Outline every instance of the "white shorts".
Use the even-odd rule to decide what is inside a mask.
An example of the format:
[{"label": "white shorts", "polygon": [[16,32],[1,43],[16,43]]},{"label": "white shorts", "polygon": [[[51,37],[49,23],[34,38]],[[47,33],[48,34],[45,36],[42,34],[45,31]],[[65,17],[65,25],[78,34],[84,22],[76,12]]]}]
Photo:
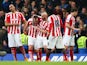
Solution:
[{"label": "white shorts", "polygon": [[65,35],[64,34],[62,43],[66,46],[74,46],[75,44],[74,40],[74,36]]},{"label": "white shorts", "polygon": [[35,49],[42,48],[45,46],[46,48],[48,46],[48,42],[47,37],[43,37],[38,35],[37,38],[36,42],[36,46],[37,48]]},{"label": "white shorts", "polygon": [[33,36],[28,36],[28,45],[35,45],[36,39],[36,38],[31,37]]},{"label": "white shorts", "polygon": [[61,49],[64,48],[64,44],[60,43],[62,42],[62,36],[55,37],[51,36],[50,35],[49,39],[48,43],[49,41],[48,45],[48,49],[54,49],[56,46],[57,49]]},{"label": "white shorts", "polygon": [[21,34],[8,34],[8,46],[11,47],[17,47],[22,46],[20,35]]}]

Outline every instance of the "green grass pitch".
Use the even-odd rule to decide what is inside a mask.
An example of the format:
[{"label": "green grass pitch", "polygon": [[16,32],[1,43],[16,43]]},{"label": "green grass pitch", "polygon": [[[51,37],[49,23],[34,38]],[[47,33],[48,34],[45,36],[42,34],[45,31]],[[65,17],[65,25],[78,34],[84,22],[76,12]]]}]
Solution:
[{"label": "green grass pitch", "polygon": [[87,62],[31,62],[19,61],[0,61],[0,65],[87,65]]}]

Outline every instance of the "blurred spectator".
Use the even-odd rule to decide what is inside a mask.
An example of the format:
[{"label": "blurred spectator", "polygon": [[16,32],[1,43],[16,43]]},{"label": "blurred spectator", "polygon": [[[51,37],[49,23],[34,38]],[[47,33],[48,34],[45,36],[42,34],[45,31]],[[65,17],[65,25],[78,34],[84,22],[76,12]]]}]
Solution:
[{"label": "blurred spectator", "polygon": [[72,1],[70,5],[71,5],[71,9],[75,9],[76,7],[76,2]]},{"label": "blurred spectator", "polygon": [[30,13],[27,7],[23,7],[22,10],[22,12],[26,19],[27,21],[30,17]]},{"label": "blurred spectator", "polygon": [[46,12],[46,11],[45,7],[41,7],[39,13],[40,15],[42,12]]},{"label": "blurred spectator", "polygon": [[21,41],[24,47],[26,52],[27,52],[28,48],[28,35],[26,34],[25,36],[25,33],[23,33],[19,36],[21,37]]},{"label": "blurred spectator", "polygon": [[52,15],[53,13],[54,8],[53,7],[52,3],[49,3],[47,6],[46,10],[48,14],[48,15]]},{"label": "blurred spectator", "polygon": [[40,5],[43,5],[46,9],[47,4],[47,0],[41,0]]},{"label": "blurred spectator", "polygon": [[5,12],[9,12],[9,4],[10,4],[9,0],[3,0],[2,5],[3,11]]},{"label": "blurred spectator", "polygon": [[26,7],[29,8],[30,0],[24,0],[24,6],[22,7]]},{"label": "blurred spectator", "polygon": [[36,3],[36,1],[32,1],[29,7],[30,12],[35,8],[37,8]]},{"label": "blurred spectator", "polygon": [[80,37],[79,37],[77,41],[78,47],[79,48],[86,48],[86,43],[87,37],[86,36],[82,36]]},{"label": "blurred spectator", "polygon": [[27,33],[25,33],[27,34],[23,33],[19,36],[21,36],[21,40],[22,44],[27,46],[28,44],[28,37]]},{"label": "blurred spectator", "polygon": [[42,10],[40,9],[44,7],[46,10],[47,6],[47,3],[48,5],[47,0],[40,0],[39,6],[38,10]]},{"label": "blurred spectator", "polygon": [[16,0],[14,4],[15,4],[17,10],[20,11],[21,11],[21,10],[23,6],[23,1],[20,0]]},{"label": "blurred spectator", "polygon": [[72,9],[76,9],[77,8],[76,3],[74,0],[69,0],[68,4],[69,2],[69,4],[67,8],[67,12],[68,10],[69,14]]},{"label": "blurred spectator", "polygon": [[39,14],[38,9],[39,8],[34,8],[33,11],[36,11],[34,12],[38,15]]},{"label": "blurred spectator", "polygon": [[6,46],[7,47],[7,32],[4,25],[5,25],[4,22],[4,11],[0,11],[0,48],[2,48],[2,50],[7,50],[7,48],[4,48]]},{"label": "blurred spectator", "polygon": [[66,0],[61,0],[61,3],[60,7],[63,8],[67,8],[68,7],[68,3],[67,5]]},{"label": "blurred spectator", "polygon": [[83,21],[85,25],[86,23],[87,25],[87,9],[84,7],[83,7],[80,14],[79,15]]}]

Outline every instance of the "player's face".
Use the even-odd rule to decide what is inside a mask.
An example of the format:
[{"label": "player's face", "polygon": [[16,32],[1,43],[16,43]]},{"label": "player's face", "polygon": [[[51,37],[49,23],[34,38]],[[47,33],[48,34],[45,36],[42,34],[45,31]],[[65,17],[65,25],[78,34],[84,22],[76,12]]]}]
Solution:
[{"label": "player's face", "polygon": [[43,16],[42,14],[42,19],[45,20],[46,20],[48,16],[44,14]]},{"label": "player's face", "polygon": [[78,11],[76,11],[74,13],[76,17],[78,15]]},{"label": "player's face", "polygon": [[33,18],[33,21],[35,25],[38,24],[39,21],[38,18]]},{"label": "player's face", "polygon": [[33,18],[34,23],[35,22],[38,22],[38,18]]},{"label": "player's face", "polygon": [[12,3],[10,6],[9,4],[9,10],[13,12],[15,11],[15,7]]}]

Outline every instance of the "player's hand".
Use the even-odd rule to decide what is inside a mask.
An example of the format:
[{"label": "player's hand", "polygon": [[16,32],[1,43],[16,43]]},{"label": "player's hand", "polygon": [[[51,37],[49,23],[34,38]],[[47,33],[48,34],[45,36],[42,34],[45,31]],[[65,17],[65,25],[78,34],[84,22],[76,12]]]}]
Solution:
[{"label": "player's hand", "polygon": [[80,31],[80,28],[75,28],[76,31]]},{"label": "player's hand", "polygon": [[27,32],[26,31],[22,32],[26,35],[27,35]]},{"label": "player's hand", "polygon": [[46,30],[47,37],[48,36],[50,35],[50,32]]}]

